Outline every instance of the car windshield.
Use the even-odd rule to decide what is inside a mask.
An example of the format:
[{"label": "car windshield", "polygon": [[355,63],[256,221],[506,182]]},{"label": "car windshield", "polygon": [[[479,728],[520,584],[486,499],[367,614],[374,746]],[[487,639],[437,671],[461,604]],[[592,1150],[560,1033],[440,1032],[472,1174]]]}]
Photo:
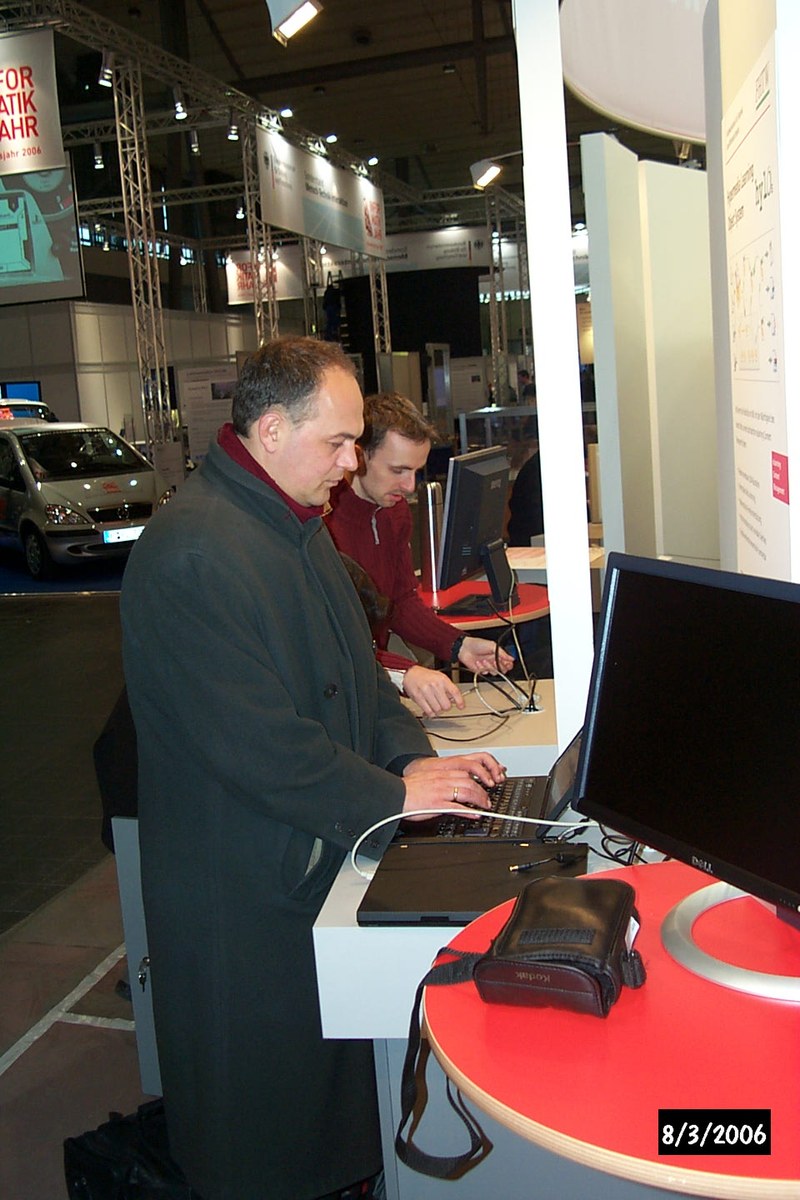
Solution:
[{"label": "car windshield", "polygon": [[37,482],[113,475],[135,471],[140,472],[151,469],[130,446],[108,429],[51,430],[18,435],[18,441]]}]

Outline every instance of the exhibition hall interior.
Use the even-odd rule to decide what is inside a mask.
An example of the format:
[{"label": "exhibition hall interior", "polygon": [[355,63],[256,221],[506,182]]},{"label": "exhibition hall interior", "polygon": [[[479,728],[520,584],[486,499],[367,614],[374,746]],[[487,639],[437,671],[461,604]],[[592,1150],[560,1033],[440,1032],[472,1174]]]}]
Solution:
[{"label": "exhibition hall interior", "polygon": [[[384,1171],[378,1180],[318,1200],[528,1197],[535,1178],[539,1200],[664,1200],[671,1195],[797,1197],[800,1088],[780,1047],[797,1035],[800,879],[785,849],[800,832],[790,786],[800,698],[787,646],[797,634],[799,535],[792,513],[795,350],[789,277],[797,152],[779,115],[791,109],[797,32],[787,1],[706,0],[681,6],[652,0],[295,0],[0,0],[0,657],[4,678],[0,859],[0,1195],[11,1200],[95,1200],[102,1194],[65,1178],[64,1142],[161,1096],[134,804],[117,797],[115,844],[97,772],[97,742],[124,688],[120,594],[130,547],[203,462],[229,412],[241,369],[258,346],[288,333],[341,345],[364,394],[400,392],[429,424],[431,448],[410,492],[411,560],[423,604],[453,631],[453,661],[393,633],[388,652],[447,675],[466,708],[431,717],[408,692],[403,699],[440,757],[483,749],[539,788],[521,825],[501,815],[490,837],[395,839],[371,882],[352,853],[333,882],[313,930],[322,1037],[373,1041]],[[626,879],[639,907],[627,927],[643,963],[642,979],[619,967],[611,1010],[602,1021],[551,997],[493,1005],[459,987],[437,989],[423,1040],[430,1092],[415,1118],[431,1153],[458,1155],[465,1136],[446,1103],[445,1077],[477,1113],[487,1153],[445,1179],[395,1154],[406,1043],[415,989],[443,944],[483,951],[529,879]],[[688,1124],[722,1114],[726,1151],[679,1153],[663,1129],[683,1111]],[[512,656],[485,681],[457,659],[463,636],[489,637]],[[116,778],[130,783],[131,761],[117,744]],[[730,1055],[732,1027],[753,1033]],[[694,1084],[680,1065],[698,1054]],[[604,1092],[607,1106],[574,1103]]]}]

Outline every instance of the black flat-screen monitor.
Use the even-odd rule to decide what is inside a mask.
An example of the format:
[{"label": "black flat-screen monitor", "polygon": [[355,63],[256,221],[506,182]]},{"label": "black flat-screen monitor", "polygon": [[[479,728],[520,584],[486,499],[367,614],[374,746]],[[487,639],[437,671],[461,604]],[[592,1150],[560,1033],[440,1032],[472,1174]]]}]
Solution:
[{"label": "black flat-screen monitor", "polygon": [[800,900],[800,585],[613,553],[608,558],[602,610],[575,787],[575,808],[613,829],[777,906],[796,920]]},{"label": "black flat-screen monitor", "polygon": [[446,590],[465,580],[487,573],[492,587],[492,595],[488,597],[467,597],[440,610],[446,613],[463,613],[469,616],[471,601],[476,615],[507,608],[513,597],[514,580],[506,559],[502,537],[508,496],[509,466],[505,447],[491,447],[450,458],[437,567],[437,583],[439,590]]}]

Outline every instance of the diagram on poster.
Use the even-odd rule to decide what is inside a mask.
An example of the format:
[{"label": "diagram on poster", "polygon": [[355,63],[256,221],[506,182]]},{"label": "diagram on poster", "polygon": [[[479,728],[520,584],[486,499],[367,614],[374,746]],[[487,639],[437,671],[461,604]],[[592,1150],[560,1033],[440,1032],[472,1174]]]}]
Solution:
[{"label": "diagram on poster", "polygon": [[769,230],[741,252],[731,264],[731,338],[734,376],[749,374],[751,378],[772,381],[779,372],[778,327],[776,308],[776,267],[773,231]]}]

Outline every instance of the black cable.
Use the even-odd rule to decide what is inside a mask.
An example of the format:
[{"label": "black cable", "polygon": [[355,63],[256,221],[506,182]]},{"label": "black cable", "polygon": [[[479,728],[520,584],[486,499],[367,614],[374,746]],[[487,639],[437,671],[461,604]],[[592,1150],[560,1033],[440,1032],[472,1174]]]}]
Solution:
[{"label": "black cable", "polygon": [[[448,736],[431,729],[426,729],[428,735],[447,742],[466,744],[485,739],[492,736],[507,723],[509,716],[505,714],[494,727],[488,730],[483,730],[474,736],[461,738]],[[459,714],[459,717],[438,717],[437,720],[450,721],[463,718],[465,716],[478,716],[485,717],[486,714],[476,713],[474,714]],[[417,717],[421,723],[432,718]]]}]

